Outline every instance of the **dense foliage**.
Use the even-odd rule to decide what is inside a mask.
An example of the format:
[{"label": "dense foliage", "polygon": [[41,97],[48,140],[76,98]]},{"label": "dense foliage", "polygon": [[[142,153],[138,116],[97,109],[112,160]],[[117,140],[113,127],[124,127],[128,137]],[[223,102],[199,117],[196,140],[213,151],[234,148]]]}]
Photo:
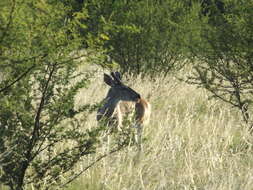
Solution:
[{"label": "dense foliage", "polygon": [[[126,0],[65,0],[61,1],[55,0],[1,0],[0,5],[0,181],[12,189],[22,189],[28,184],[34,184],[37,189],[42,188],[42,183],[47,183],[43,187],[62,184],[60,176],[70,171],[82,157],[96,152],[99,134],[104,128],[95,128],[91,131],[80,130],[88,113],[97,107],[93,105],[85,105],[79,109],[75,110],[75,96],[81,88],[86,87],[93,73],[87,73],[77,72],[81,64],[98,64],[103,67],[111,67],[116,63],[121,71],[133,74],[160,75],[166,76],[171,70],[176,71],[180,69],[187,63],[194,67],[194,72],[188,81],[210,91],[213,96],[227,102],[241,111],[244,121],[252,128],[251,122],[253,87],[253,2],[238,0],[166,0],[162,1],[148,0],[130,1]],[[74,117],[82,113],[82,123]],[[61,147],[63,143],[73,144],[69,147]],[[85,56],[85,63],[79,60]]]},{"label": "dense foliage", "polygon": [[[0,181],[12,189],[22,189],[28,184],[33,184],[36,189],[51,187],[61,183],[61,176],[72,169],[82,156],[94,153],[98,142],[97,137],[102,128],[89,131],[81,130],[83,124],[73,117],[80,113],[86,114],[95,107],[90,105],[86,105],[75,111],[75,96],[80,89],[87,86],[91,73],[76,72],[81,63],[78,59],[92,55],[92,60],[102,60],[102,52],[99,48],[99,39],[86,35],[80,36],[79,31],[86,26],[79,22],[88,16],[85,10],[69,15],[73,10],[71,5],[57,0],[53,1],[6,0],[0,2],[0,20],[1,24],[0,33],[0,155]],[[77,51],[84,44],[89,44],[89,48],[81,52]],[[100,56],[94,56],[96,51],[100,52]]]},{"label": "dense foliage", "polygon": [[252,109],[252,101],[253,61],[253,23],[252,19],[253,13],[252,11],[253,5],[252,1],[243,2],[235,0],[233,1],[224,1],[224,10],[220,11],[215,4],[211,5],[210,10],[210,17],[206,22],[202,22],[202,29],[200,38],[202,42],[191,48],[191,52],[197,59],[197,63],[195,65],[195,72],[192,82],[196,83],[205,88],[212,93],[214,97],[218,98],[228,103],[237,108],[241,111],[244,121],[249,124],[249,127],[252,128],[250,113]]},{"label": "dense foliage", "polygon": [[[104,46],[108,49],[108,54],[112,60],[117,62],[123,72],[129,72],[137,74],[141,73],[145,73],[154,75],[161,72],[166,75],[172,68],[179,68],[184,64],[181,64],[184,59],[185,48],[182,45],[182,39],[185,38],[186,32],[186,27],[181,27],[179,23],[185,23],[186,19],[189,15],[189,8],[184,2],[174,0],[166,1],[155,1],[151,0],[133,1],[117,1],[111,0],[107,1],[97,0],[87,7],[91,14],[89,20],[89,31],[96,33],[103,32],[108,39]],[[108,23],[102,27],[102,23]]]}]

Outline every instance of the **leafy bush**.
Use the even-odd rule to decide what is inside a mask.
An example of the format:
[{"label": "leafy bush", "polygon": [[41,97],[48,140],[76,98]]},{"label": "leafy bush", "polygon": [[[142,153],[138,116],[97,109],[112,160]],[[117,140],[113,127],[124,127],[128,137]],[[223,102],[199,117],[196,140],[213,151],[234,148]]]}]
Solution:
[{"label": "leafy bush", "polygon": [[186,19],[189,18],[190,11],[189,6],[185,5],[184,1],[174,1],[169,0],[165,1],[153,1],[149,0],[133,1],[104,1],[98,0],[96,1],[92,1],[87,8],[90,10],[90,16],[88,22],[89,31],[92,31],[97,34],[101,33],[106,35],[107,40],[105,46],[109,51],[109,55],[111,60],[119,64],[121,71],[126,72],[148,74],[154,75],[163,73],[165,75],[172,69],[182,67],[182,60],[185,60],[184,54],[186,49],[182,40],[186,37],[187,31],[187,27],[182,27],[182,23],[186,24]]},{"label": "leafy bush", "polygon": [[[92,55],[92,60],[98,59],[102,60],[101,56],[96,56],[95,51],[99,46],[96,42],[97,39],[90,38],[79,35],[79,30],[85,26],[80,24],[80,20],[84,20],[88,16],[85,11],[77,12],[70,18],[71,7],[57,0],[47,1],[17,0],[7,1],[1,1],[0,12],[0,70],[1,74],[0,83],[0,182],[8,186],[13,190],[20,190],[33,183],[36,189],[52,187],[62,183],[61,176],[70,171],[83,156],[95,153],[98,142],[98,136],[103,128],[95,128],[89,131],[81,130],[82,124],[74,116],[82,112],[84,117],[96,107],[87,104],[75,111],[75,96],[80,89],[87,86],[92,73],[85,74],[77,71],[81,63],[78,59]],[[91,45],[82,53],[75,53],[84,43],[97,45],[95,47]],[[73,146],[63,146],[69,143]]]},{"label": "leafy bush", "polygon": [[252,19],[253,14],[252,10],[253,6],[252,1],[242,2],[236,0],[230,1],[224,1],[225,12],[222,13],[217,10],[215,15],[211,15],[207,21],[203,19],[201,37],[202,43],[191,47],[191,51],[195,57],[197,57],[198,62],[195,66],[195,74],[191,81],[206,89],[212,93],[214,97],[218,98],[228,103],[237,108],[241,111],[244,121],[252,127],[250,123],[250,116],[252,100],[253,58],[253,24]]}]

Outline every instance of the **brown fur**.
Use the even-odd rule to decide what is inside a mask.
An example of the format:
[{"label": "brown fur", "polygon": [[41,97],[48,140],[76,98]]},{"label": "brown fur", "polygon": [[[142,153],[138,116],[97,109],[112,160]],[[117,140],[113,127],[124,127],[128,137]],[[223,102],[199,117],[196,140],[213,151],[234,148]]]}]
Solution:
[{"label": "brown fur", "polygon": [[150,115],[150,110],[151,112],[150,107],[151,107],[149,103],[145,100],[141,98],[135,105],[136,119],[137,122],[141,124],[145,124],[149,123]]},{"label": "brown fur", "polygon": [[149,123],[150,114],[151,108],[150,104],[144,99],[140,98],[137,102],[127,101],[121,101],[117,107],[116,108],[114,113],[111,117],[111,119],[116,117],[118,120],[118,124],[120,128],[122,126],[122,122],[124,118],[131,114],[135,115],[135,120],[134,122],[139,125],[145,125]]},{"label": "brown fur", "polygon": [[141,148],[141,138],[142,130],[144,125],[149,123],[150,116],[151,112],[151,107],[149,103],[145,100],[141,98],[140,94],[122,83],[120,78],[120,74],[117,72],[113,73],[112,71],[111,76],[104,74],[104,82],[111,87],[107,94],[106,98],[103,100],[103,104],[101,108],[97,111],[97,121],[100,121],[101,119],[106,122],[106,125],[111,126],[116,126],[119,130],[122,127],[124,118],[130,115],[134,116],[133,121],[133,125],[137,130],[137,141],[140,148]]}]

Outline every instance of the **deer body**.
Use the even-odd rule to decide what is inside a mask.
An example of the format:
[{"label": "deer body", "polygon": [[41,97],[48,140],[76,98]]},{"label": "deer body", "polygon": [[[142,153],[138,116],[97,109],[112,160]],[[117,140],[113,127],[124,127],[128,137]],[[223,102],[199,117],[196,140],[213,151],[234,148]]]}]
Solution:
[{"label": "deer body", "polygon": [[106,97],[103,101],[103,106],[98,110],[97,115],[97,121],[104,120],[108,126],[116,126],[119,130],[122,127],[124,118],[130,115],[133,117],[133,127],[137,128],[137,138],[136,140],[140,148],[141,146],[141,137],[143,126],[149,123],[150,116],[151,112],[151,107],[149,103],[145,100],[135,91],[122,83],[121,80],[120,74],[116,72],[117,73],[111,73],[112,78],[108,75],[104,73],[104,82],[111,87]]}]

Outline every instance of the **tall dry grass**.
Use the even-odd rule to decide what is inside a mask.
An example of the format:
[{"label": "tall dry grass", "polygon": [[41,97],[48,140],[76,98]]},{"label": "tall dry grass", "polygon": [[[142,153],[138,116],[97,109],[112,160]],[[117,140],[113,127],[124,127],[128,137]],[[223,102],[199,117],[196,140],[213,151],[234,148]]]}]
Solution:
[{"label": "tall dry grass", "polygon": [[[253,141],[252,136],[247,130],[242,121],[239,113],[228,105],[216,100],[208,100],[208,95],[205,91],[177,80],[174,76],[170,76],[165,79],[158,77],[152,81],[146,78],[139,77],[125,82],[137,91],[152,104],[152,109],[151,122],[144,130],[144,139],[143,150],[141,154],[137,153],[136,147],[131,147],[107,157],[88,170],[68,187],[67,190],[81,190],[85,189],[90,190],[163,190],[194,189],[231,190],[253,190],[253,156],[252,147]],[[76,99],[77,107],[88,102],[92,103],[101,101],[105,97],[108,87],[104,84],[102,79],[103,75],[101,71],[94,79],[90,85],[89,89],[85,89],[79,93]],[[84,128],[96,126],[95,113],[89,116],[88,121],[84,124]],[[91,156],[83,161],[78,167],[79,169],[85,167],[94,160],[96,156]]]}]

